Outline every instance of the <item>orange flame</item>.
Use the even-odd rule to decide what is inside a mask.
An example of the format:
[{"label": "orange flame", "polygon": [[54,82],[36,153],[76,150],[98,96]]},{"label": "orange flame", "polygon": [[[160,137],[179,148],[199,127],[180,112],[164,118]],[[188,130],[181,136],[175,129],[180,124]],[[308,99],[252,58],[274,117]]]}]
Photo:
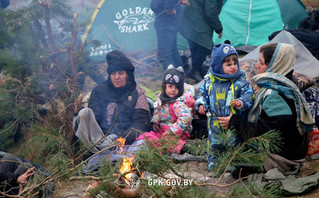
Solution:
[{"label": "orange flame", "polygon": [[126,139],[121,137],[117,139],[116,138],[115,142],[119,142],[120,144],[119,145],[120,153],[124,152],[123,151],[123,149]]},{"label": "orange flame", "polygon": [[[134,168],[133,165],[134,156],[128,157],[124,156],[123,159],[120,170],[118,171],[122,174],[131,170]],[[132,172],[125,174],[123,179],[124,179],[125,182],[129,185],[130,185],[130,182],[132,178]]]}]

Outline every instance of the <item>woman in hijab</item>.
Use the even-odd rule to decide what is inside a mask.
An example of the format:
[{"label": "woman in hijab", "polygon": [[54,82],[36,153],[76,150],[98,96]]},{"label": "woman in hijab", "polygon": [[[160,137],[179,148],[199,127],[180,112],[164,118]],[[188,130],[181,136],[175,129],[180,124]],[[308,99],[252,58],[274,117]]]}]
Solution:
[{"label": "woman in hijab", "polygon": [[282,144],[279,152],[270,155],[264,165],[265,170],[267,171],[273,168],[277,168],[283,172],[290,170],[298,163],[304,160],[306,155],[308,146],[307,133],[312,130],[312,126],[314,122],[309,110],[306,102],[296,85],[291,81],[295,62],[295,51],[293,46],[289,44],[279,43],[273,43],[261,46],[259,60],[257,64],[258,74],[252,78],[252,83],[257,85],[255,102],[249,112],[248,120],[243,120],[237,115],[231,115],[227,117],[219,117],[220,122],[224,128],[235,129],[243,138],[248,136],[253,137],[259,136],[271,130],[275,130],[280,132],[281,140]]}]

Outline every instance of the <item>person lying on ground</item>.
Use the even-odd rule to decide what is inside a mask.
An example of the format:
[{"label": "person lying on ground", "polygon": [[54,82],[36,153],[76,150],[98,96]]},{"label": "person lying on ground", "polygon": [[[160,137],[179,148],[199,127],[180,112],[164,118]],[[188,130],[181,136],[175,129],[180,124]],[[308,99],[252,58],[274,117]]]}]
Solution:
[{"label": "person lying on ground", "polygon": [[14,155],[10,154],[6,154],[5,156],[1,158],[0,163],[0,183],[2,183],[5,185],[4,188],[1,188],[1,192],[4,189],[6,194],[17,195],[21,190],[22,192],[22,186],[28,183],[28,179],[34,174],[33,170],[34,172],[35,167],[30,167],[26,164],[23,164],[19,162],[19,161]]}]

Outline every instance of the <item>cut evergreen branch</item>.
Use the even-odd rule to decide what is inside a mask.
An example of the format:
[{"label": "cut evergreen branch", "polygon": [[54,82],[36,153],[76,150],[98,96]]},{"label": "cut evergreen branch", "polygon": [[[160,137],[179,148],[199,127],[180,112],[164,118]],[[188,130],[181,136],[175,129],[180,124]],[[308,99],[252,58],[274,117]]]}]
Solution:
[{"label": "cut evergreen branch", "polygon": [[189,144],[188,148],[187,153],[197,156],[204,156],[207,152],[207,140],[208,142],[207,138],[202,139],[188,140],[187,139],[188,146]]},{"label": "cut evergreen branch", "polygon": [[269,188],[263,189],[258,188],[255,184],[248,182],[242,185],[235,185],[230,194],[231,197],[238,197],[238,198],[242,197],[253,198],[257,197],[268,198],[277,198],[281,197],[281,192],[279,188],[279,183],[276,184],[268,187]]},{"label": "cut evergreen branch", "polygon": [[208,154],[215,156],[218,160],[213,169],[212,172],[216,177],[224,175],[227,171],[231,171],[234,166],[242,164],[248,164],[252,166],[257,167],[262,170],[263,163],[265,159],[270,153],[274,152],[278,152],[281,144],[280,134],[276,131],[270,131],[260,136],[256,137],[250,137],[247,135],[242,142],[237,145],[233,145],[232,142],[236,135],[236,131],[230,131],[230,130],[226,133],[231,134],[226,136],[223,134],[215,136],[220,139],[222,143],[224,140],[224,149],[222,152],[213,150],[214,151],[208,151]]}]

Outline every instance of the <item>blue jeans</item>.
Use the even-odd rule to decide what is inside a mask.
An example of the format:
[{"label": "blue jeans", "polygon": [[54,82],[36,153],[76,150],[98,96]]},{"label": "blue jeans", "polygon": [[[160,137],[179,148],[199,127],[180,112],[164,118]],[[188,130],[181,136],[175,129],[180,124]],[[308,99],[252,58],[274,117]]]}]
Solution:
[{"label": "blue jeans", "polygon": [[181,5],[174,9],[176,10],[176,14],[174,15],[168,15],[164,13],[156,18],[154,24],[157,36],[157,47],[158,59],[164,69],[166,69],[169,64],[171,64],[175,67],[182,66],[182,60],[177,48],[177,35],[180,24],[181,24],[182,14]]}]

